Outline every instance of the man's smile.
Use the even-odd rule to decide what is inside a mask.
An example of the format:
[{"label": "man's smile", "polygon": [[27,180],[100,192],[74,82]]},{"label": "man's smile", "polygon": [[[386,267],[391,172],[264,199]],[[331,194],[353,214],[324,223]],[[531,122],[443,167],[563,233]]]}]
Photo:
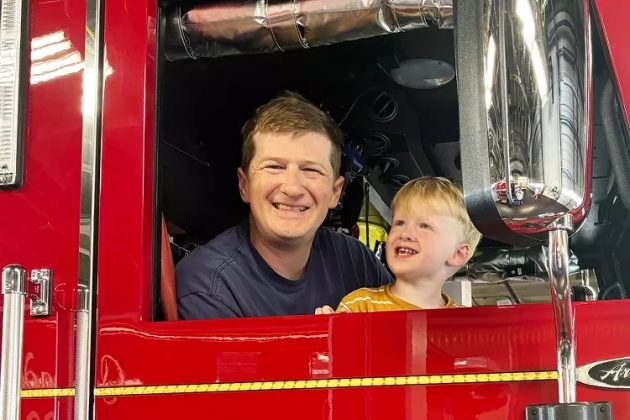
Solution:
[{"label": "man's smile", "polygon": [[309,208],[306,206],[290,205],[278,203],[272,203],[273,207],[280,211],[285,212],[296,213],[300,213],[305,211]]}]

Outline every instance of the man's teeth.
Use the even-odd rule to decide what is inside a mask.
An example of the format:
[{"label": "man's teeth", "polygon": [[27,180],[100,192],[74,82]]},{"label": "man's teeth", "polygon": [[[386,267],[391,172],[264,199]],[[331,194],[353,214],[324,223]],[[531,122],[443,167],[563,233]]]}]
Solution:
[{"label": "man's teeth", "polygon": [[290,206],[289,206],[281,204],[275,204],[274,206],[278,209],[282,211],[301,212],[305,211],[308,207]]},{"label": "man's teeth", "polygon": [[407,248],[398,248],[397,250],[397,254],[400,255],[414,255],[418,253],[414,250]]}]

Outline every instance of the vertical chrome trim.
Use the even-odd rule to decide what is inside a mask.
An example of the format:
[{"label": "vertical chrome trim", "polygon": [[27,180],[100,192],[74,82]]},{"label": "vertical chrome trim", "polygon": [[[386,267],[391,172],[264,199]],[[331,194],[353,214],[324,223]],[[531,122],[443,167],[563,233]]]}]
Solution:
[{"label": "vertical chrome trim", "polygon": [[559,403],[571,403],[576,401],[576,371],[574,333],[574,318],[571,303],[571,287],[569,277],[569,246],[568,235],[573,229],[572,217],[569,213],[554,222],[554,230],[549,232],[549,276],[551,292],[551,298],[556,326],[558,382],[559,398]]},{"label": "vertical chrome trim", "polygon": [[91,395],[93,376],[91,359],[93,347],[93,307],[96,285],[98,229],[98,199],[100,190],[101,114],[103,76],[102,16],[104,2],[100,0],[87,0],[86,8],[85,61],[83,87],[82,169],[81,182],[81,206],[79,227],[80,243],[88,243],[87,248],[79,248],[79,279],[76,346],[75,373],[75,420],[85,420],[90,417]]},{"label": "vertical chrome trim", "polygon": [[[507,46],[505,42],[499,42],[499,66],[498,70],[499,74],[499,94],[501,97],[500,110],[501,132],[502,140],[501,144],[504,149],[505,156],[510,156],[510,139],[511,135],[510,130],[509,107],[510,100],[508,92],[508,74],[507,55],[506,50]],[[508,14],[504,0],[497,0],[496,5],[496,12],[498,16],[498,33],[500,41],[506,39],[505,30],[505,20]],[[505,158],[504,162],[505,180],[506,185],[512,185],[511,177],[510,160]],[[506,193],[510,203],[514,202],[511,188],[506,188]]]},{"label": "vertical chrome trim", "polygon": [[90,370],[90,319],[90,295],[88,289],[85,285],[79,285],[78,293],[79,295],[77,315],[76,355],[84,355],[81,357],[76,357],[75,364],[75,375],[76,381],[75,388],[74,419],[87,419],[89,414],[90,388],[89,384]]},{"label": "vertical chrome trim", "polygon": [[2,294],[4,295],[3,312],[2,347],[2,358],[0,370],[0,420],[20,420],[20,403],[22,355],[26,272],[23,268],[17,265],[7,265],[2,272]]}]

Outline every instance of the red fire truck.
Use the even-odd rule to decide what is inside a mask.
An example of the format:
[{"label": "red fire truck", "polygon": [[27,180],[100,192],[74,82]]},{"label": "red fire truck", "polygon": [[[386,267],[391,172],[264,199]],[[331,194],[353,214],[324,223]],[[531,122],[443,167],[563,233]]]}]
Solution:
[{"label": "red fire truck", "polygon": [[[630,144],[628,140],[630,116],[630,4],[617,0],[421,0],[272,0],[187,2],[146,0],[2,0],[0,30],[0,267],[4,284],[1,377],[2,418],[31,420],[152,418],[273,419],[411,419],[630,418],[630,280]],[[367,199],[361,221],[387,221],[387,205],[398,186],[419,175],[443,175],[462,183],[471,217],[485,237],[479,250],[491,254],[496,247],[549,246],[549,273],[535,284],[551,290],[551,302],[532,303],[518,294],[529,286],[501,280],[509,302],[481,294],[470,308],[402,312],[185,321],[177,320],[172,261],[247,216],[237,194],[235,171],[239,162],[239,128],[256,107],[285,89],[295,90],[329,110],[346,132],[351,164],[346,174],[360,183],[349,183],[336,227]],[[577,256],[583,283],[587,272],[596,282],[588,299],[571,298],[569,255]],[[474,291],[490,286],[468,281]]]}]

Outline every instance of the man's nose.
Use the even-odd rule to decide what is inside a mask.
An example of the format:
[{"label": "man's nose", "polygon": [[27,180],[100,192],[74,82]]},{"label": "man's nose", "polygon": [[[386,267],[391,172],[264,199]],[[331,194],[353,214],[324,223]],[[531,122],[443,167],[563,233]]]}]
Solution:
[{"label": "man's nose", "polygon": [[298,196],[304,194],[304,187],[301,173],[298,168],[293,168],[289,167],[285,172],[285,176],[281,187],[281,191],[285,194],[291,196]]}]

